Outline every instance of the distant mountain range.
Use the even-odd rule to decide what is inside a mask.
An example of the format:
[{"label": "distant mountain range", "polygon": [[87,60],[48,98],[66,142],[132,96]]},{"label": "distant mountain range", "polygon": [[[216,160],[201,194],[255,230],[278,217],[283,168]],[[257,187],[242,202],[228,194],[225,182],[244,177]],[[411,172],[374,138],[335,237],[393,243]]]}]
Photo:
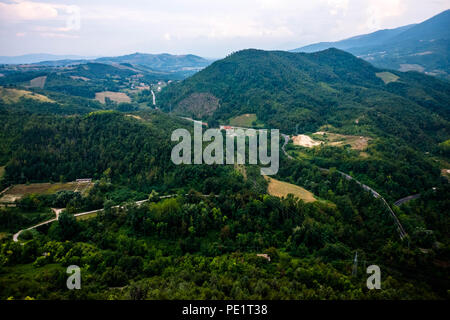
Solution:
[{"label": "distant mountain range", "polygon": [[183,73],[187,76],[209,65],[212,61],[198,56],[189,54],[185,55],[173,55],[165,53],[161,54],[156,54],[134,53],[134,54],[112,57],[108,57],[92,58],[76,56],[62,56],[46,54],[32,54],[14,57],[0,57],[0,64],[31,64],[40,66],[57,67],[89,63],[99,63],[132,67],[145,71],[167,73]]},{"label": "distant mountain range", "polygon": [[133,54],[115,57],[104,57],[96,59],[95,62],[112,64],[116,63],[125,64],[138,65],[148,67],[157,70],[168,72],[175,70],[181,71],[198,70],[208,66],[212,61],[203,58],[192,54],[182,55],[173,55],[165,53],[161,54],[153,54],[135,53]]},{"label": "distant mountain range", "polygon": [[75,55],[58,55],[42,53],[36,54],[29,54],[17,56],[0,56],[0,64],[30,64],[37,63],[43,61],[48,61],[69,60],[79,60],[94,59],[94,57],[87,57]]},{"label": "distant mountain range", "polygon": [[450,62],[449,58],[450,46],[450,9],[443,12],[419,24],[413,24],[393,29],[388,29],[335,42],[324,42],[313,44],[292,50],[292,52],[315,52],[334,47],[351,53],[370,62],[377,67],[394,69],[402,71],[417,71],[443,78],[450,79]]}]

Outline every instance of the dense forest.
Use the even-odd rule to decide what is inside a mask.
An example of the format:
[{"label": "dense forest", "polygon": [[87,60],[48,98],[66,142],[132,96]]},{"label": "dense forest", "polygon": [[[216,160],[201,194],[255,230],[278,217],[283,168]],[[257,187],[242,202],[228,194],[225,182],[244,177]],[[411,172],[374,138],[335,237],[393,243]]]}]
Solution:
[{"label": "dense forest", "polygon": [[[343,180],[337,174],[321,174],[321,179],[327,181],[330,189],[327,193],[330,202],[305,203],[292,197],[283,200],[267,195],[257,195],[244,188],[239,193],[222,193],[217,197],[206,197],[194,192],[176,198],[161,200],[153,194],[149,203],[141,206],[130,204],[121,209],[115,209],[107,206],[104,212],[86,221],[78,221],[68,213],[63,214],[57,223],[23,235],[27,242],[23,245],[4,240],[1,249],[0,297],[20,298],[119,299],[325,299],[424,299],[447,298],[448,279],[444,262],[448,257],[448,244],[434,247],[435,235],[424,236],[420,231],[414,232],[409,243],[400,241],[390,218],[382,209],[382,205],[369,195],[361,192],[357,186]],[[383,290],[369,292],[365,286],[365,265],[378,264],[383,271]],[[82,267],[83,285],[81,290],[70,291],[65,288],[65,267],[72,264]],[[448,200],[431,194],[433,204],[430,208],[429,198],[423,198],[421,204],[410,206],[408,210],[427,210],[426,220],[433,219],[434,206],[448,207]],[[361,263],[358,275],[351,276],[353,254],[357,251]],[[415,215],[412,211],[409,215],[412,230]],[[442,225],[437,227],[448,236],[448,231]],[[256,255],[266,253],[271,260]],[[21,281],[15,278],[21,274]]]}]

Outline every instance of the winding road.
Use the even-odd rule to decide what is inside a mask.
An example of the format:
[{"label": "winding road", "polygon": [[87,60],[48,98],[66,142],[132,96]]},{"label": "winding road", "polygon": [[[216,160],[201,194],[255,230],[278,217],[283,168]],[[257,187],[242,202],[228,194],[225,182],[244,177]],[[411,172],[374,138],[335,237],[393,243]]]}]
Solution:
[{"label": "winding road", "polygon": [[[354,181],[358,184],[365,190],[371,193],[374,197],[382,200],[385,206],[394,220],[395,224],[396,222],[398,232],[402,241],[407,235],[407,234],[396,215],[395,214],[392,209],[387,202],[378,192],[349,175],[341,171],[337,170],[338,173],[342,175],[345,179]],[[282,148],[283,153],[290,159],[294,158],[285,151],[285,147],[289,140],[289,136],[285,134],[281,134],[285,138]],[[418,197],[421,196],[420,195],[415,195],[404,198],[397,201],[395,205],[401,200],[400,204]],[[319,167],[320,170],[328,172],[329,169]]]},{"label": "winding road", "polygon": [[[59,218],[60,213],[66,209],[60,209],[52,208],[55,214],[55,218],[45,221],[28,228],[19,231],[13,235],[13,240],[14,242],[18,242],[19,235],[24,231],[27,230],[31,230],[44,225],[49,224],[58,220]],[[74,217],[78,217],[95,213],[99,212],[104,210],[104,208],[100,209],[74,214]],[[174,197],[179,196],[179,194],[173,194],[169,195],[159,196],[160,199],[162,199]],[[139,206],[140,205],[144,203],[149,201],[149,199],[144,199],[146,200],[140,200],[135,202],[135,204]],[[114,208],[123,208],[123,205],[118,205],[111,207]],[[204,197],[208,197],[211,195],[204,195],[200,195]],[[186,197],[189,194],[185,194]],[[219,195],[215,195],[216,198]]]},{"label": "winding road", "polygon": [[[336,171],[343,176],[348,180],[353,180],[361,186],[365,190],[369,192],[376,198],[381,199],[393,218],[397,226],[398,231],[401,239],[403,240],[407,235],[404,229],[399,220],[387,202],[378,192],[347,174],[338,170]],[[51,208],[55,213],[55,218],[45,221],[33,226],[26,229],[22,229],[13,235],[13,241],[18,242],[19,235],[25,230],[30,230],[53,222],[58,220],[60,213],[65,209],[61,209]],[[282,146],[282,152],[290,159],[292,160],[295,159],[286,152],[285,148],[290,139],[289,135],[283,134],[281,133],[284,139],[284,142]],[[419,197],[420,194],[406,197],[396,201],[395,205],[399,205],[405,202]],[[75,217],[78,217],[90,214],[99,212],[104,210],[104,208],[90,211],[74,214]],[[172,194],[170,195],[160,196],[159,199],[170,198],[179,195],[177,194]],[[136,200],[135,205],[140,205],[148,201],[148,199],[137,201]],[[320,170],[328,172],[329,169],[319,167]],[[123,205],[116,205],[111,208],[116,208],[123,207]],[[207,197],[211,195],[209,195],[201,195]]]},{"label": "winding road", "polygon": [[400,199],[395,202],[394,203],[395,206],[399,206],[409,201],[420,198],[421,194],[414,194]]}]

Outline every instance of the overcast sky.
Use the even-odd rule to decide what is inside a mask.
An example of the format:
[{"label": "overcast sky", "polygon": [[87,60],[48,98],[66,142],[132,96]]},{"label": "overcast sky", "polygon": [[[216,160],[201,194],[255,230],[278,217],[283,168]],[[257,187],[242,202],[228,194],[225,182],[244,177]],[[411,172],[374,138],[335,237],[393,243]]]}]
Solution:
[{"label": "overcast sky", "polygon": [[157,53],[166,52],[176,54],[192,53],[207,57],[219,58],[233,51],[246,48],[277,49],[290,49],[320,41],[332,41],[385,28],[391,28],[423,21],[440,12],[450,8],[450,0],[240,0],[100,0],[38,1],[0,0],[0,55],[18,55],[30,53],[72,54],[94,56],[111,56],[136,52]]}]

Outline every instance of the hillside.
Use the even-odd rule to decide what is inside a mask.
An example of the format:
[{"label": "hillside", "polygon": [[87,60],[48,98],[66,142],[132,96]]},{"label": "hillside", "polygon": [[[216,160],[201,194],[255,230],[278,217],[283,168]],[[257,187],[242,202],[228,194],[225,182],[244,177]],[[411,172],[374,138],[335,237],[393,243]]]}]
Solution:
[{"label": "hillside", "polygon": [[148,67],[152,69],[166,72],[185,71],[193,70],[192,71],[200,70],[210,64],[210,61],[201,57],[190,54],[186,55],[173,55],[165,53],[163,54],[153,54],[135,53],[133,54],[115,57],[104,57],[96,59],[95,62],[108,63],[118,63],[122,64],[125,63],[133,65],[139,65]]},{"label": "hillside", "polygon": [[192,54],[180,55],[173,55],[165,53],[158,54],[134,53],[128,55],[109,57],[92,58],[92,59],[75,57],[72,59],[68,56],[59,56],[45,55],[35,55],[13,57],[0,57],[0,63],[9,64],[18,64],[22,61],[28,61],[29,64],[21,66],[22,68],[26,67],[32,69],[50,67],[57,68],[89,64],[105,64],[120,68],[131,68],[136,71],[159,75],[163,79],[167,78],[172,79],[182,79],[209,65],[212,61]]},{"label": "hillside", "polygon": [[234,120],[237,115],[255,114],[258,122],[269,128],[277,128],[286,134],[301,134],[325,131],[335,134],[363,137],[370,143],[363,148],[351,151],[351,146],[331,144],[307,150],[289,145],[293,157],[311,162],[322,167],[335,167],[345,172],[350,172],[389,199],[429,189],[441,181],[440,173],[445,166],[432,157],[441,157],[439,143],[448,140],[450,133],[450,84],[426,75],[377,69],[365,61],[338,49],[330,49],[312,54],[253,50],[241,51],[215,63],[180,83],[170,85],[157,97],[164,110],[204,119],[212,126]]},{"label": "hillside", "polygon": [[291,52],[301,52],[310,53],[325,50],[333,47],[339,49],[348,51],[354,48],[358,48],[362,47],[378,45],[415,26],[414,24],[397,28],[389,29],[379,30],[373,33],[355,36],[350,38],[334,42],[321,42],[305,46],[291,50]]},{"label": "hillside", "polygon": [[450,10],[447,10],[421,23],[388,30],[381,30],[370,34],[358,36],[335,42],[318,43],[299,48],[292,50],[294,52],[313,52],[322,50],[333,47],[347,51],[360,57],[368,61],[381,68],[385,68],[396,69],[402,71],[417,71],[436,76],[446,79],[450,79],[449,49],[450,45]]},{"label": "hillside", "polygon": [[169,86],[159,95],[159,100],[165,110],[170,110],[190,116],[194,113],[204,119],[217,120],[225,122],[236,116],[254,113],[267,127],[278,128],[286,133],[316,132],[322,125],[330,125],[348,133],[357,133],[373,135],[395,135],[407,141],[422,145],[439,140],[444,141],[449,134],[450,104],[450,84],[419,74],[380,70],[348,53],[335,49],[330,49],[316,53],[292,53],[277,51],[244,50],[218,61],[181,83]]}]

